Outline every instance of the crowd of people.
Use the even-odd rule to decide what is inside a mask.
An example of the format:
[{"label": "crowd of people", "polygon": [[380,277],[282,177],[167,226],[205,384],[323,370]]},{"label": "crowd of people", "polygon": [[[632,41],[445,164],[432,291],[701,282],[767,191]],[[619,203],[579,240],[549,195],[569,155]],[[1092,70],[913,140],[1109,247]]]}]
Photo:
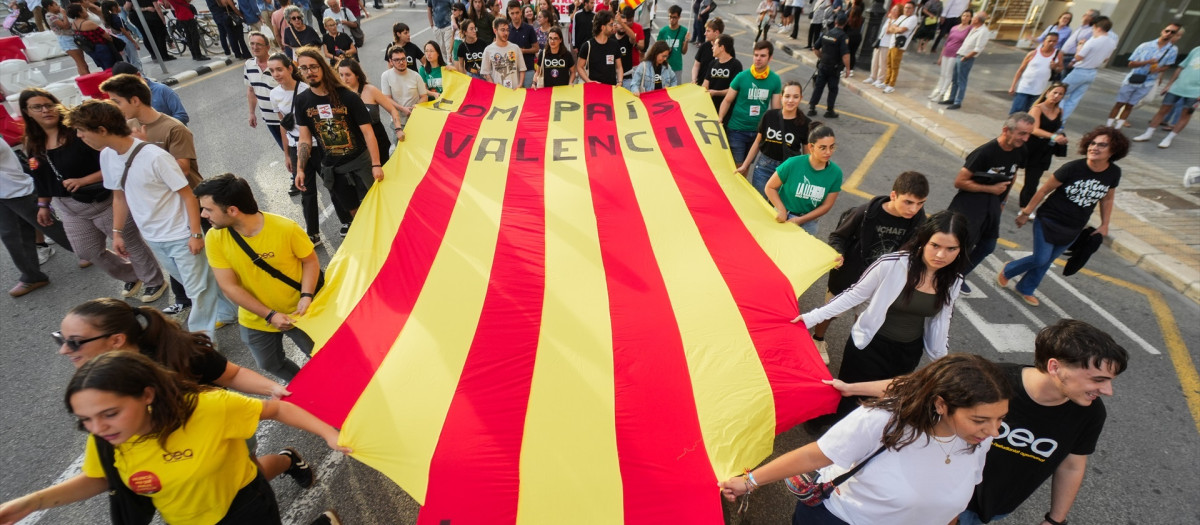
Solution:
[{"label": "crowd of people", "polygon": [[[0,194],[0,233],[21,277],[9,294],[18,298],[49,284],[39,265],[41,234],[119,281],[121,297],[151,304],[171,288],[175,300],[162,311],[116,299],[91,300],[70,310],[52,337],[77,370],[64,399],[89,434],[82,475],[0,506],[0,523],[126,486],[170,522],[204,521],[278,523],[279,510],[267,481],[284,473],[308,488],[315,476],[296,448],[258,457],[252,437],[259,419],[273,419],[320,436],[337,451],[337,431],[280,398],[302,366],[285,356],[284,337],[310,355],[314,342],[295,325],[325,282],[314,247],[322,245],[317,185],[325,186],[345,236],[369,187],[384,178],[383,165],[399,142],[415,106],[439,98],[447,69],[513,89],[599,82],[643,93],[684,82],[684,56],[696,46],[689,80],[706,88],[725,130],[735,167],[774,210],[776,220],[818,235],[821,219],[835,208],[843,180],[833,126],[839,82],[850,77],[861,43],[874,46],[867,83],[893,93],[906,49],[937,55],[942,75],[929,98],[958,110],[964,100],[972,64],[989,43],[985,14],[971,12],[965,0],[896,2],[874,39],[863,36],[863,1],[813,1],[807,44],[819,59],[807,112],[802,85],[771,70],[775,44],[757,38],[745,68],[712,0],[696,0],[691,35],[676,4],[653,40],[633,8],[577,0],[565,28],[548,1],[427,0],[432,39],[418,46],[407,23],[394,23],[378,84],[370,84],[360,62],[370,59],[359,24],[368,14],[358,1],[328,0],[321,14],[296,0],[261,11],[272,27],[251,32],[239,46],[238,2],[214,0],[227,52],[243,59],[249,127],[262,123],[278,147],[305,224],[262,210],[247,180],[231,174],[202,178],[186,111],[170,88],[144,78],[113,43],[140,22],[120,26],[121,7],[110,1],[100,7],[117,20],[92,21],[89,5],[43,0],[46,22],[74,44],[79,32],[100,31],[88,53],[99,66],[96,48],[116,74],[99,87],[112,98],[68,108],[45,89],[27,88],[18,99],[26,134],[21,155],[0,144],[0,175],[10,190]],[[1111,21],[1090,10],[1075,31],[1068,12],[1043,32],[1012,78],[1013,104],[996,137],[972,150],[954,178],[956,193],[944,210],[926,216],[931,178],[914,170],[897,175],[889,194],[845,210],[827,238],[840,256],[828,279],[825,302],[791,321],[808,326],[824,363],[831,363],[825,335],[838,315],[857,311],[833,386],[845,396],[820,439],[720,485],[729,500],[781,479],[799,495],[794,523],[980,523],[1003,518],[1052,476],[1054,489],[1044,524],[1065,524],[1105,419],[1101,395],[1112,395],[1112,380],[1128,366],[1128,353],[1103,331],[1080,321],[1061,320],[1038,333],[1033,366],[998,365],[971,354],[949,354],[950,322],[958,297],[972,293],[966,278],[996,248],[1005,201],[1019,170],[1025,170],[1015,225],[1032,229],[1032,254],[1004,265],[995,279],[1035,308],[1037,287],[1057,256],[1107,234],[1129,140],[1122,131],[1130,108],[1156,88],[1168,93],[1148,130],[1132,140],[1148,140],[1175,109],[1182,112],[1163,148],[1187,122],[1200,94],[1200,54],[1193,50],[1161,89],[1153,81],[1177,60],[1178,23],[1136,49],[1109,122],[1069,141],[1063,125],[1116,45]],[[236,325],[264,376],[231,363],[216,351],[212,337],[224,325]],[[210,477],[187,477],[148,464],[155,455],[202,446]],[[787,0],[782,8],[767,0],[759,9],[767,21],[780,14],[795,38],[808,2]],[[898,488],[891,480],[901,471],[931,481]],[[1043,182],[1054,158],[1067,155],[1073,141],[1080,158],[1063,163]],[[161,14],[162,3],[138,1],[139,9]],[[1055,443],[1047,449],[1020,450],[1035,439]],[[827,91],[825,122],[812,121]],[[166,315],[189,311],[186,329]],[[273,397],[264,402],[221,390]],[[316,522],[337,523],[336,513],[326,512]],[[811,491],[816,479],[839,486]],[[1100,226],[1085,227],[1098,206]]]}]

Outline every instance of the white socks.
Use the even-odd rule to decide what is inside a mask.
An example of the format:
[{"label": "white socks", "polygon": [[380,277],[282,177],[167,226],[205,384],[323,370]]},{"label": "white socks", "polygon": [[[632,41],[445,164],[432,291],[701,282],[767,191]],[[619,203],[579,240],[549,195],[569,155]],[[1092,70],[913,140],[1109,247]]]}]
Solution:
[{"label": "white socks", "polygon": [[1133,138],[1132,140],[1136,142],[1141,142],[1148,141],[1153,135],[1155,131],[1155,127],[1148,127],[1144,133]]},{"label": "white socks", "polygon": [[1109,127],[1113,127],[1115,119],[1113,118],[1108,118],[1106,121],[1106,126]]},{"label": "white socks", "polygon": [[1177,133],[1172,131],[1158,144],[1158,148],[1169,148],[1173,140],[1177,135]]}]

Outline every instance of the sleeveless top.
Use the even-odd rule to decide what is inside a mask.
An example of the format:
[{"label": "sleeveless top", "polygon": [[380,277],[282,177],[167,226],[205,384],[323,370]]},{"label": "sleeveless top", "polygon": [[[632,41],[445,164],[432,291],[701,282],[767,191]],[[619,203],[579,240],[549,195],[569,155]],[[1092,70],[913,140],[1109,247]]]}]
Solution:
[{"label": "sleeveless top", "polygon": [[[380,108],[379,104],[363,103],[371,119],[372,124],[377,124],[382,123]],[[365,86],[360,85],[360,86],[356,93],[361,97]]]},{"label": "sleeveless top", "polygon": [[1031,59],[1019,80],[1016,91],[1021,94],[1040,95],[1045,89],[1048,84],[1051,74],[1051,66],[1058,53],[1057,49],[1048,57],[1042,55],[1040,50],[1035,50],[1033,58]]},{"label": "sleeveless top", "polygon": [[[1030,163],[1036,159],[1041,159],[1047,167],[1052,155],[1052,145],[1049,139],[1033,136],[1030,140],[1027,147],[1028,151],[1028,156]],[[1061,105],[1058,114],[1053,120],[1049,118],[1043,112],[1039,120],[1039,129],[1046,131],[1053,134],[1062,129],[1062,111]]]}]

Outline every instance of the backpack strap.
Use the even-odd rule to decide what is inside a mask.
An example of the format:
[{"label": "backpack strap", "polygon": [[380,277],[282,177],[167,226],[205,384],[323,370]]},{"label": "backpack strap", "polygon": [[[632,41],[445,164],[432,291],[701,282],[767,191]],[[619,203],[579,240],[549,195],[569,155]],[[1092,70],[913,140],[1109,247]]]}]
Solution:
[{"label": "backpack strap", "polygon": [[135,157],[142,148],[147,145],[147,142],[142,141],[135,145],[127,158],[125,162],[124,167],[119,186],[122,191],[124,191],[128,174]]}]

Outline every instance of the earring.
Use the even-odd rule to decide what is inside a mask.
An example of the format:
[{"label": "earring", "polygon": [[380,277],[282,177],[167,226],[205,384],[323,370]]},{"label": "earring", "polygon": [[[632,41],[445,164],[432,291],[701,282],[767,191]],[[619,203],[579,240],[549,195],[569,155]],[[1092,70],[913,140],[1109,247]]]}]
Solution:
[{"label": "earring", "polygon": [[148,404],[147,406],[146,404],[146,411],[148,415],[152,415],[153,413],[152,405]]}]

